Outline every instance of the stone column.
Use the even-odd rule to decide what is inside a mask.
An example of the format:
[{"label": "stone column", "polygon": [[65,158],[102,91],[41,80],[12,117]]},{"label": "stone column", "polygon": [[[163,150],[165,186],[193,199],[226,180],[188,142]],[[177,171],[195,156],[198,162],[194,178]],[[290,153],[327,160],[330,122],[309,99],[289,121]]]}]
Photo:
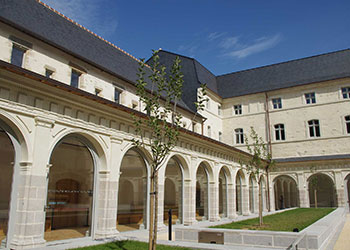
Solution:
[{"label": "stone column", "polygon": [[234,184],[230,183],[228,184],[227,185],[227,217],[230,219],[234,219],[237,217],[236,210],[236,194],[234,186]]},{"label": "stone column", "polygon": [[253,204],[254,202],[253,209],[253,213],[258,213],[259,211],[259,186],[255,184],[253,186]]},{"label": "stone column", "polygon": [[272,211],[276,211],[275,200],[276,199],[275,196],[276,189],[275,191],[276,184],[274,184],[270,179],[269,184],[271,185],[266,188],[269,188],[270,200],[266,202],[269,202],[270,208],[271,213]]},{"label": "stone column", "polygon": [[345,207],[346,203],[345,194],[344,189],[348,187],[345,185],[344,187],[344,182],[341,171],[334,171],[335,179],[335,183],[336,199],[336,203],[333,205],[337,205],[339,207]]},{"label": "stone column", "polygon": [[195,205],[196,199],[195,201],[196,193],[196,184],[195,180],[187,179],[185,179],[184,182],[184,189],[183,187],[184,192],[183,197],[184,197],[183,204],[183,217],[184,215],[183,221],[184,225],[188,226],[194,224],[196,221],[196,210],[195,212],[196,203]]},{"label": "stone column", "polygon": [[208,216],[209,221],[216,221],[220,220],[219,213],[219,191],[218,182],[212,181],[213,182],[209,182],[209,200],[208,204],[209,212],[209,218]]},{"label": "stone column", "polygon": [[93,198],[97,200],[97,204],[95,213],[96,219],[95,218],[96,223],[94,239],[113,238],[117,236],[118,232],[116,228],[117,224],[117,217],[118,195],[119,186],[120,170],[121,156],[120,158],[121,150],[121,146],[122,140],[115,137],[111,137],[110,140],[111,144],[110,151],[110,158],[107,162],[107,166],[103,166],[105,170],[100,170],[97,177],[98,179],[98,196]]},{"label": "stone column", "polygon": [[[158,221],[157,225],[158,231],[167,227],[165,225],[164,222],[164,188],[165,180],[160,180],[159,176],[158,187]],[[176,195],[175,193],[174,195]]]},{"label": "stone column", "polygon": [[249,215],[250,215],[249,208],[249,187],[245,184],[243,184],[242,187],[242,201],[241,199],[242,207],[242,215],[246,216]]},{"label": "stone column", "polygon": [[299,173],[297,174],[298,180],[298,184],[299,200],[299,206],[302,208],[306,208],[310,207],[309,193],[307,184],[306,179],[303,173]]},{"label": "stone column", "polygon": [[33,138],[33,152],[27,152],[30,154],[28,158],[33,160],[33,162],[20,162],[20,167],[18,179],[18,191],[17,208],[15,218],[16,218],[13,237],[10,244],[11,249],[39,248],[45,245],[44,235],[45,219],[45,209],[47,194],[47,177],[50,166],[47,161],[48,161],[50,144],[49,138],[51,138],[51,130],[54,125],[54,122],[42,117],[35,117],[35,126]]},{"label": "stone column", "polygon": [[287,192],[286,203],[286,207],[290,208],[291,206],[291,190],[290,185],[291,187],[291,182],[289,181],[287,181]]}]

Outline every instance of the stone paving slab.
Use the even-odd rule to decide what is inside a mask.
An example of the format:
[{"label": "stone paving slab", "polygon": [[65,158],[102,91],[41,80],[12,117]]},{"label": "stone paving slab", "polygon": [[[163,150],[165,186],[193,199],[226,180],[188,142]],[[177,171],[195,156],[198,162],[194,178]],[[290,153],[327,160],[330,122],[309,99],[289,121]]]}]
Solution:
[{"label": "stone paving slab", "polygon": [[345,224],[336,243],[334,247],[334,250],[349,250],[350,248],[350,214],[347,214]]}]

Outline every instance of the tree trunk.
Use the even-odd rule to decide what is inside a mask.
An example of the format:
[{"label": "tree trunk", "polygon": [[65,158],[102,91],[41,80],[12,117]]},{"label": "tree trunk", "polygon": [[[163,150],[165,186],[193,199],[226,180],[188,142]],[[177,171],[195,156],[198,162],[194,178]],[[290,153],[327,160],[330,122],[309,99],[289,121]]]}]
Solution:
[{"label": "tree trunk", "polygon": [[149,250],[153,250],[154,242],[154,229],[153,231],[154,225],[154,206],[155,194],[154,196],[155,188],[155,180],[153,170],[150,171],[152,171],[151,175],[150,192],[150,205],[149,209],[150,213],[149,220]]},{"label": "tree trunk", "polygon": [[153,234],[154,240],[153,249],[151,250],[156,250],[157,237],[158,223],[158,172],[156,172],[154,178],[154,189],[155,193],[154,197],[155,201],[154,213],[154,229]]},{"label": "tree trunk", "polygon": [[262,226],[263,224],[262,206],[262,193],[261,182],[258,183],[259,187],[259,226]]},{"label": "tree trunk", "polygon": [[267,190],[267,204],[266,202],[268,211],[269,213],[271,210],[270,200],[270,196],[269,181],[269,172],[267,167],[266,172],[267,179],[266,184],[267,188],[266,186]]},{"label": "tree trunk", "polygon": [[317,190],[315,187],[314,192],[314,196],[315,204],[315,208],[317,208]]}]

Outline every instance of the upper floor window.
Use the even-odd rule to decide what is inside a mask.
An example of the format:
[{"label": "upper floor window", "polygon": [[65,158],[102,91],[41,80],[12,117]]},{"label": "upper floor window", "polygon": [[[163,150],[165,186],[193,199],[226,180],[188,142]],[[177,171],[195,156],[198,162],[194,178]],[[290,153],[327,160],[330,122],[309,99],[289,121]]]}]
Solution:
[{"label": "upper floor window", "polygon": [[320,137],[320,127],[319,120],[310,120],[309,122],[308,120],[309,133],[310,137]]},{"label": "upper floor window", "polygon": [[285,131],[284,124],[276,124],[275,126],[274,124],[275,132],[275,139],[279,141],[281,140],[285,140]]},{"label": "upper floor window", "polygon": [[282,107],[282,103],[281,98],[273,98],[272,101],[273,105],[273,109],[281,109]]},{"label": "upper floor window", "polygon": [[211,137],[211,127],[209,125],[207,128],[208,137]]},{"label": "upper floor window", "polygon": [[244,143],[244,139],[243,128],[239,128],[235,129],[235,140],[236,144],[242,144]]},{"label": "upper floor window", "polygon": [[242,114],[242,105],[238,104],[240,105],[234,105],[234,113],[235,115],[239,115]]},{"label": "upper floor window", "polygon": [[45,76],[49,78],[51,78],[54,72],[55,71],[46,68],[45,71]]},{"label": "upper floor window", "polygon": [[114,91],[114,100],[116,103],[120,103],[120,97],[121,91],[117,88],[115,88]]},{"label": "upper floor window", "polygon": [[350,87],[345,87],[341,88],[343,98],[346,99],[350,99]]},{"label": "upper floor window", "polygon": [[347,134],[350,134],[350,114],[349,116],[345,116],[345,120],[346,130]]},{"label": "upper floor window", "polygon": [[316,97],[314,92],[310,93],[306,93],[305,95],[305,98],[306,104],[312,104],[316,103]]},{"label": "upper floor window", "polygon": [[222,132],[219,132],[219,140],[221,143],[222,139]]},{"label": "upper floor window", "polygon": [[26,51],[27,50],[23,47],[16,44],[13,44],[11,58],[11,63],[17,66],[22,67],[23,59],[24,55]]},{"label": "upper floor window", "polygon": [[192,122],[192,131],[195,132],[197,131],[195,131],[196,127],[196,122]]},{"label": "upper floor window", "polygon": [[221,115],[221,105],[218,105],[218,115]]},{"label": "upper floor window", "polygon": [[73,87],[74,87],[78,88],[79,84],[79,79],[81,75],[81,73],[73,69],[71,75],[71,81],[70,85]]}]

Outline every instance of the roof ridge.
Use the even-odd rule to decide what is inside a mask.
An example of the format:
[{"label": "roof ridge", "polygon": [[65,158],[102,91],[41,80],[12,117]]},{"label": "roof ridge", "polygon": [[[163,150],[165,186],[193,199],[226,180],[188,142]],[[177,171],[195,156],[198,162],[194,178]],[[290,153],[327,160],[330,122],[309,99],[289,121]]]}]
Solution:
[{"label": "roof ridge", "polygon": [[346,49],[337,50],[337,51],[328,52],[311,56],[304,57],[302,58],[294,59],[286,61],[275,63],[258,67],[241,70],[234,72],[233,72],[215,76],[217,77],[221,77],[223,76],[232,75],[238,73],[249,71],[257,70],[258,69],[270,67],[283,64],[289,63],[291,62],[304,60],[317,57],[333,54],[346,51],[350,51],[350,48],[346,48]]},{"label": "roof ridge", "polygon": [[53,8],[40,0],[36,0],[37,2],[50,10],[64,18],[77,26],[88,32],[106,43],[113,47],[117,49],[126,55],[140,63],[140,60],[135,57],[129,53],[125,51],[111,42],[98,35],[92,31],[88,29],[82,25],[78,23],[72,19],[66,16],[62,13]]},{"label": "roof ridge", "polygon": [[159,51],[163,51],[163,52],[178,56],[186,58],[192,60],[197,60],[195,58],[179,54],[179,53],[172,52],[167,50],[162,49]]}]

